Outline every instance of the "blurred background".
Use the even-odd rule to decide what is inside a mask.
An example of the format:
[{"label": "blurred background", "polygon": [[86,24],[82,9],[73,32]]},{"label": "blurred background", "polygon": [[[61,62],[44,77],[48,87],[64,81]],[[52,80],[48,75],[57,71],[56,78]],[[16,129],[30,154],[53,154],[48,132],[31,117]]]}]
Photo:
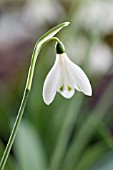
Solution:
[{"label": "blurred background", "polygon": [[54,26],[62,22],[67,21],[72,22],[69,26],[58,33],[58,36],[62,42],[64,42],[69,58],[83,68],[91,82],[93,90],[93,97],[88,97],[81,93],[76,92],[72,99],[68,100],[64,99],[58,92],[52,104],[48,106],[43,102],[42,95],[43,84],[46,76],[55,61],[55,55],[54,42],[51,42],[42,49],[37,62],[32,89],[16,139],[6,166],[4,170],[79,170],[113,170],[113,0],[41,0],[0,0],[0,158],[1,158],[11,132],[18,110],[22,98],[31,57],[34,46],[39,37]]}]

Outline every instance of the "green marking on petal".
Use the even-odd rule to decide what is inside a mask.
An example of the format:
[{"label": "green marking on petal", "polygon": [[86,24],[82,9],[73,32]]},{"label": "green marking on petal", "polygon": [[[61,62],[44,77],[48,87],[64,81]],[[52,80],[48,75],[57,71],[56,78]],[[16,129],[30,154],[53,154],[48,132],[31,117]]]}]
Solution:
[{"label": "green marking on petal", "polygon": [[60,88],[60,91],[63,91],[64,90],[64,86],[63,84]]},{"label": "green marking on petal", "polygon": [[71,87],[67,85],[68,91],[71,91],[73,89]]}]

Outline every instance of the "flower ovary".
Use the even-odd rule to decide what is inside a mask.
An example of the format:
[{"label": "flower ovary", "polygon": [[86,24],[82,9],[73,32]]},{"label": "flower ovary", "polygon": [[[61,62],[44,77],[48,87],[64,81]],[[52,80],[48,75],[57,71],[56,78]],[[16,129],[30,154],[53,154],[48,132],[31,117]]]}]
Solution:
[{"label": "flower ovary", "polygon": [[56,45],[56,52],[57,54],[61,54],[65,53],[65,48],[62,42],[57,42]]}]

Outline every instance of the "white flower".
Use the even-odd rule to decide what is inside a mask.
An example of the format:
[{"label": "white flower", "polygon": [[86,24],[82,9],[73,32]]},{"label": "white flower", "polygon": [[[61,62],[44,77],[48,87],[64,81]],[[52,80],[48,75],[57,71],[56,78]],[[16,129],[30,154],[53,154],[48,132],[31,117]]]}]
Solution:
[{"label": "white flower", "polygon": [[56,92],[58,92],[64,97],[69,99],[70,98],[74,95],[75,89],[82,92],[86,95],[91,96],[92,94],[92,89],[89,81],[86,75],[82,69],[70,60],[65,52],[65,48],[64,48],[63,44],[58,44],[56,50],[57,51],[56,58],[55,62],[52,68],[48,74],[45,80],[43,88],[43,96],[44,102],[48,105],[52,102],[56,94]]},{"label": "white flower", "polygon": [[81,91],[85,94],[89,96],[93,95],[92,94],[92,89],[89,81],[86,75],[80,67],[75,64],[67,57],[66,53],[62,53],[64,54],[57,54],[56,56],[56,60],[52,68],[48,74],[45,80],[43,88],[43,96],[44,102],[48,105],[52,102],[56,94],[56,92],[59,92],[62,96],[66,98],[70,98],[74,95],[75,89],[79,91]]}]

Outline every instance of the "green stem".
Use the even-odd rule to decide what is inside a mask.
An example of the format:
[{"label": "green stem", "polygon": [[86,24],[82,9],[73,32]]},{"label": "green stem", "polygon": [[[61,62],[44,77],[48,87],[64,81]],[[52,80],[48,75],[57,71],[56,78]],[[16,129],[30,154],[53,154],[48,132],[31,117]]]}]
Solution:
[{"label": "green stem", "polygon": [[3,170],[6,163],[7,159],[9,155],[9,153],[11,149],[13,143],[16,135],[17,133],[17,132],[20,122],[21,121],[25,106],[26,106],[27,99],[30,91],[27,89],[26,89],[23,97],[19,111],[17,117],[12,131],[7,145],[2,158],[0,164],[0,169]]},{"label": "green stem", "polygon": [[65,22],[63,23],[58,25],[50,30],[46,33],[38,40],[36,44],[32,55],[30,67],[29,68],[27,80],[25,88],[23,97],[17,117],[12,131],[7,145],[2,157],[0,164],[0,170],[3,170],[5,166],[7,160],[11,149],[14,142],[14,140],[18,130],[22,117],[27,101],[31,88],[33,79],[34,71],[37,58],[38,55],[41,49],[45,44],[51,40],[56,40],[54,41],[60,42],[60,40],[58,38],[54,37],[52,37],[64,27],[68,26],[69,24],[69,22]]},{"label": "green stem", "polygon": [[39,54],[41,48],[50,41],[53,40],[57,41],[55,42],[60,42],[60,41],[57,37],[54,37],[50,38],[44,42],[40,44],[37,42],[34,49],[31,60],[30,69],[29,67],[28,77],[26,85],[26,88],[30,90],[31,88],[33,76],[36,62],[38,54]]},{"label": "green stem", "polygon": [[50,38],[44,42],[40,44],[38,43],[37,42],[33,52],[31,60],[30,68],[29,69],[27,81],[23,97],[20,107],[15,123],[12,131],[7,145],[2,157],[0,164],[0,170],[3,170],[7,160],[12,146],[16,135],[19,127],[19,125],[21,121],[22,117],[27,101],[31,88],[33,77],[35,66],[38,54],[39,54],[40,50],[45,44],[51,40],[55,40],[55,41],[59,42],[59,39],[55,37],[51,38]]},{"label": "green stem", "polygon": [[33,52],[31,60],[31,62],[28,73],[27,81],[26,86],[24,92],[23,98],[21,103],[20,108],[18,112],[18,114],[14,125],[12,131],[8,142],[5,150],[2,157],[0,164],[0,170],[3,170],[7,160],[12,146],[14,142],[14,140],[18,130],[20,122],[21,122],[22,116],[27,102],[28,96],[30,92],[33,78],[33,75],[35,67],[36,60],[40,50],[41,49],[37,47],[37,43],[36,45]]}]

